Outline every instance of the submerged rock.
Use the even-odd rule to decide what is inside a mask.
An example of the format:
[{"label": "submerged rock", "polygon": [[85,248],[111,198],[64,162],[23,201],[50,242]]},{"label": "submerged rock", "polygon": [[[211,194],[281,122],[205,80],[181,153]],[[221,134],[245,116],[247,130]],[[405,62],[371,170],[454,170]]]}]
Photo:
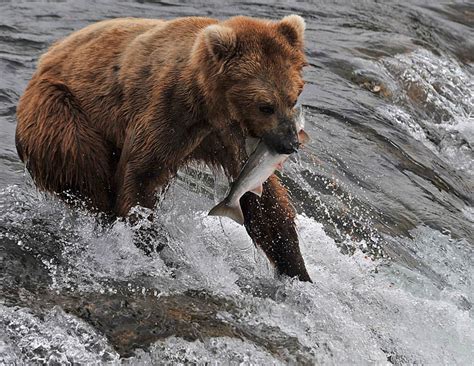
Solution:
[{"label": "submerged rock", "polygon": [[[39,293],[32,293],[25,290],[5,289],[0,292],[0,296],[5,299],[5,305],[27,307],[39,315],[57,306],[65,312],[81,319],[107,338],[110,344],[121,357],[132,357],[138,349],[146,349],[156,342],[171,337],[177,337],[188,341],[192,341],[223,337],[241,340],[254,345],[283,362],[292,361],[301,364],[311,364],[310,351],[299,342],[297,338],[285,333],[281,329],[263,324],[256,326],[250,326],[236,320],[240,310],[237,304],[227,298],[222,298],[198,291],[188,291],[182,294],[170,295],[156,294],[156,290],[142,289],[141,293],[127,291],[127,284],[115,284],[114,288],[119,290],[115,293],[80,293],[56,292],[44,289]],[[6,328],[10,325],[5,323]]]}]

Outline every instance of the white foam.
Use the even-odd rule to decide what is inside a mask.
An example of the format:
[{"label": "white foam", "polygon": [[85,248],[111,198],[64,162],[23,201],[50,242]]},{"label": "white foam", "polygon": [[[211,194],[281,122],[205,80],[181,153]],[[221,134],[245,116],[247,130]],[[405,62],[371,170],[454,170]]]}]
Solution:
[{"label": "white foam", "polygon": [[[264,329],[275,329],[295,341],[305,357],[316,363],[345,364],[388,363],[469,364],[473,358],[474,328],[472,302],[474,270],[471,263],[474,253],[467,243],[429,228],[421,227],[411,232],[413,239],[405,239],[404,245],[416,251],[418,257],[445,280],[445,286],[441,288],[422,274],[388,262],[371,260],[358,249],[353,256],[341,254],[335,242],[326,235],[321,224],[303,214],[297,217],[303,255],[314,284],[287,279],[277,279],[263,254],[255,249],[244,228],[225,218],[206,217],[207,209],[213,203],[194,193],[177,188],[170,190],[169,206],[165,203],[160,211],[162,223],[170,241],[167,256],[177,263],[174,279],[160,255],[146,256],[136,249],[131,239],[131,228],[120,223],[105,231],[94,229],[88,216],[52,221],[59,226],[50,228],[68,240],[73,229],[75,239],[63,254],[65,263],[52,265],[49,270],[53,290],[71,289],[106,292],[117,291],[114,282],[128,283],[129,292],[141,293],[140,284],[146,279],[147,288],[155,286],[157,290],[171,294],[191,290],[199,290],[237,302],[240,312],[225,320],[265,334]],[[2,344],[4,359],[36,357],[37,347],[42,347],[42,355],[53,359],[98,362],[97,354],[88,351],[89,344],[99,344],[100,354],[118,363],[117,356],[106,341],[83,321],[53,308],[43,319],[25,309],[16,309],[3,306],[0,310],[0,321],[5,324]],[[296,361],[295,354],[290,352],[277,358],[247,339],[212,338],[190,343],[179,339],[170,338],[155,344],[150,351],[139,352],[130,362],[153,363],[162,358],[175,362],[197,359],[258,363]],[[248,289],[258,287],[267,282],[269,290],[267,295],[258,295]],[[50,218],[58,214],[54,208],[45,208],[51,203],[41,203]],[[64,215],[64,207],[58,211]]]},{"label": "white foam", "polygon": [[[426,49],[417,49],[412,52],[384,58],[380,61],[386,68],[392,78],[391,82],[399,84],[394,97],[394,105],[390,106],[380,107],[379,111],[401,126],[411,134],[414,138],[423,143],[442,158],[450,163],[456,168],[469,174],[474,171],[474,153],[472,149],[474,142],[474,81],[471,75],[467,72],[452,58],[435,55]],[[430,140],[427,136],[428,131],[437,136],[435,140]]]},{"label": "white foam", "polygon": [[0,321],[3,326],[0,330],[3,346],[0,350],[0,363],[5,364],[66,364],[75,363],[86,364],[109,363],[118,362],[119,356],[108,343],[106,339],[85,322],[63,312],[60,308],[56,307],[41,314],[36,314],[25,308],[11,308],[0,305]]},{"label": "white foam", "polygon": [[285,363],[258,347],[242,340],[226,337],[212,338],[191,342],[175,337],[171,337],[165,340],[157,342],[146,352],[139,350],[136,356],[123,361],[124,365],[134,365],[138,364],[143,365],[170,364],[228,364],[251,365],[283,365]]}]

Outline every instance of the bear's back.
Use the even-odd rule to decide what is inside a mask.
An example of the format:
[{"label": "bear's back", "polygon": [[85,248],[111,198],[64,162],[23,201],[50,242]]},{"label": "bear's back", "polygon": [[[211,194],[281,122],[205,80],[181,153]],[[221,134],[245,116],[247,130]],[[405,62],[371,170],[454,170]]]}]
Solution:
[{"label": "bear's back", "polygon": [[86,67],[89,69],[100,67],[100,63],[109,65],[110,59],[116,57],[138,36],[156,27],[162,26],[166,22],[162,20],[131,18],[122,18],[118,19],[108,20],[95,23],[75,32],[52,45],[48,51],[40,58],[37,71],[38,75],[47,72],[52,72],[57,75],[59,72],[63,73],[68,71],[77,73]]}]

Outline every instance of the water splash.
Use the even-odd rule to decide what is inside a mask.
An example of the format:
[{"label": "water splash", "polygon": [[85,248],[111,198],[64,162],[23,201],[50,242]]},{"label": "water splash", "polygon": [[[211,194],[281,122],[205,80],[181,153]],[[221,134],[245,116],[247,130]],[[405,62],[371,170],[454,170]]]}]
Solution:
[{"label": "water splash", "polygon": [[455,59],[442,56],[437,56],[425,49],[417,49],[415,51],[390,58],[383,58],[381,62],[392,76],[399,89],[394,102],[400,106],[389,106],[384,112],[396,122],[404,126],[413,136],[463,172],[470,174],[474,171],[474,154],[473,150],[474,142],[474,81],[471,75],[464,70]]},{"label": "water splash", "polygon": [[[203,336],[199,341],[191,343],[175,337],[157,341],[146,351],[137,351],[136,355],[122,360],[126,363],[152,363],[159,359],[181,362],[203,359],[227,361],[283,363],[287,362],[346,363],[384,362],[407,363],[468,363],[473,354],[470,345],[474,342],[472,308],[473,272],[469,262],[474,253],[465,242],[422,226],[411,233],[414,239],[406,239],[406,245],[437,272],[445,275],[446,287],[440,288],[427,277],[386,260],[373,260],[357,248],[352,255],[342,254],[339,247],[324,231],[322,225],[303,215],[297,217],[302,249],[313,284],[289,280],[277,280],[263,255],[255,250],[242,227],[229,220],[204,216],[207,211],[185,212],[174,204],[164,225],[170,239],[170,246],[164,260],[159,254],[148,257],[139,252],[130,240],[133,228],[118,222],[106,231],[93,229],[90,216],[82,216],[69,223],[69,210],[45,200],[38,205],[35,197],[36,206],[30,213],[63,215],[62,228],[74,227],[76,251],[69,248],[61,250],[62,262],[45,268],[51,280],[48,291],[86,293],[97,292],[106,296],[129,292],[131,297],[149,296],[174,296],[197,290],[218,296],[229,303],[239,302],[238,310],[221,310],[216,313],[218,321],[242,328],[242,339]],[[118,355],[107,341],[83,321],[58,309],[43,311],[3,306],[0,313],[4,328],[4,356],[7,361],[23,353],[30,360],[68,360],[118,363]],[[171,200],[190,200],[199,206],[210,206],[199,201],[195,193],[181,192],[179,188],[169,192]],[[285,335],[271,333],[268,329],[281,329]],[[282,349],[273,349],[271,344],[286,344]],[[61,236],[65,239],[71,234],[63,230]]]}]

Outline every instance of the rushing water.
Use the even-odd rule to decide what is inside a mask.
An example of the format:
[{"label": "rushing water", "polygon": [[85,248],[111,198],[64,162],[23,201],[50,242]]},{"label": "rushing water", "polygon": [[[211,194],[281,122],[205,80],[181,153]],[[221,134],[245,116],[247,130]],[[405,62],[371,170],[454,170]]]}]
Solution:
[{"label": "rushing water", "polygon": [[[297,1],[221,3],[177,1],[99,2],[1,2],[0,11],[0,363],[89,363],[236,362],[247,364],[298,363],[471,364],[474,357],[474,214],[473,205],[474,137],[473,116],[474,6],[466,2]],[[166,18],[199,14],[221,18],[239,14],[277,19],[296,12],[307,20],[306,49],[310,65],[306,70],[306,88],[302,98],[311,143],[287,163],[283,177],[297,208],[302,251],[314,284],[276,278],[264,255],[253,246],[243,228],[226,219],[207,217],[206,213],[225,193],[226,181],[194,166],[183,171],[157,207],[158,242],[166,246],[161,253],[148,256],[136,248],[131,239],[135,229],[119,221],[104,229],[91,214],[66,207],[54,198],[36,191],[14,148],[15,106],[35,68],[38,57],[52,42],[96,20],[126,16]]]}]

